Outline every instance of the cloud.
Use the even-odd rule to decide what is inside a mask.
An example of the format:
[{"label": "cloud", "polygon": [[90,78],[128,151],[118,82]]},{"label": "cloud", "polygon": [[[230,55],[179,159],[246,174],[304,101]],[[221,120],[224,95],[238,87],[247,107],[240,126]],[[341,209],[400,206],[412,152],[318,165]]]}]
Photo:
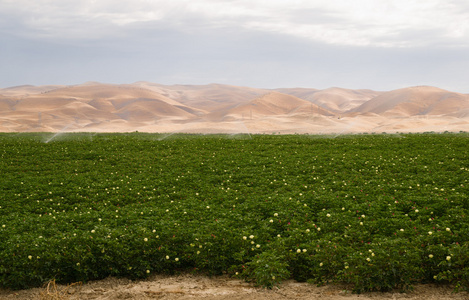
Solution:
[{"label": "cloud", "polygon": [[163,83],[181,83],[198,84],[214,82],[263,87],[298,86],[325,88],[332,85],[353,88],[391,89],[398,87],[421,84],[434,85],[458,91],[466,90],[465,74],[469,66],[469,2],[454,0],[332,0],[328,1],[310,0],[173,0],[169,1],[153,0],[1,0],[0,5],[0,64],[10,72],[0,75],[2,85],[63,83],[70,84],[92,80],[118,83],[145,80]]},{"label": "cloud", "polygon": [[[7,18],[10,25],[5,21],[0,23],[2,30],[11,33],[17,28],[17,34],[30,37],[72,39],[98,39],[111,36],[120,37],[127,29],[162,24],[166,27],[181,31],[192,32],[199,30],[213,30],[236,27],[240,29],[283,34],[293,36],[314,42],[338,45],[392,47],[402,47],[423,46],[444,43],[451,45],[469,45],[469,2],[454,0],[359,0],[355,1],[343,0],[322,1],[318,0],[301,1],[261,0],[233,0],[229,1],[209,0],[190,1],[186,0],[161,1],[135,0],[73,0],[69,1],[51,0],[5,0],[0,3],[1,18]],[[434,34],[432,35],[418,36],[423,30]],[[12,20],[16,26],[11,25]]]}]

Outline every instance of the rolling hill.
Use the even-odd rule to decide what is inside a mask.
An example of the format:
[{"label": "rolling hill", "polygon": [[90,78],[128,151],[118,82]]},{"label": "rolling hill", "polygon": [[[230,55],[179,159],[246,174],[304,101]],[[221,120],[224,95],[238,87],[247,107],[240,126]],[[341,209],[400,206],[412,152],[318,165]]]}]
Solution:
[{"label": "rolling hill", "polygon": [[248,132],[313,133],[447,131],[469,131],[469,95],[427,86],[410,87],[384,92],[335,88],[320,90],[309,88],[261,89],[220,84],[198,85],[164,85],[147,82],[139,82],[132,84],[105,84],[93,82],[69,86],[57,85],[35,86],[27,85],[0,89],[0,132],[51,131],[132,131],[136,130],[152,132],[233,132],[242,130]]},{"label": "rolling hill", "polygon": [[450,115],[462,110],[469,108],[469,95],[462,94],[448,91],[434,87],[424,86],[419,86],[400,89],[384,93],[374,98],[351,110],[358,113],[372,113],[380,115],[391,116],[443,115]]},{"label": "rolling hill", "polygon": [[314,114],[332,116],[332,113],[316,105],[309,101],[301,99],[297,97],[277,92],[270,92],[270,93],[260,96],[246,103],[241,104],[228,110],[225,115],[240,116],[244,118],[254,118],[268,116],[282,116],[287,115],[291,116],[296,115],[305,114],[313,116]]}]

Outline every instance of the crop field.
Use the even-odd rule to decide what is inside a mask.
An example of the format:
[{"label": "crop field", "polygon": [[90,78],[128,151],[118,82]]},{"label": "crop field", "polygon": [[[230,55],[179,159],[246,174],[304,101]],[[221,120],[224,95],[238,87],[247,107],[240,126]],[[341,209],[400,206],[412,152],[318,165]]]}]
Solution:
[{"label": "crop field", "polygon": [[114,276],[136,279],[159,273],[193,272],[212,275],[226,274],[246,279],[264,287],[271,287],[288,278],[319,284],[335,282],[348,284],[356,292],[370,291],[407,290],[417,283],[435,283],[452,284],[458,289],[469,289],[469,135],[465,133],[332,136],[286,135],[167,135],[142,133],[108,134],[73,133],[53,136],[49,133],[0,134],[0,287],[17,289],[39,286],[52,279],[65,283],[91,280]]}]

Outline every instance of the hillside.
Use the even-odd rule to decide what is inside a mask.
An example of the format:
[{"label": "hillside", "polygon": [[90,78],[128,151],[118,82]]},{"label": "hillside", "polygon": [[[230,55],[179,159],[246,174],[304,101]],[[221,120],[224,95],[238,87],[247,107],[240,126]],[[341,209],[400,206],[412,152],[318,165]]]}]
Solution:
[{"label": "hillside", "polygon": [[270,92],[246,103],[242,104],[230,109],[226,113],[226,115],[231,115],[242,116],[246,118],[253,118],[267,116],[279,116],[290,115],[290,116],[302,114],[313,116],[314,114],[332,116],[332,113],[310,102],[297,97],[277,92]]},{"label": "hillside", "polygon": [[400,89],[384,93],[366,102],[351,111],[359,113],[371,113],[388,116],[445,115],[449,115],[465,109],[469,109],[469,95],[462,94],[448,91],[434,87],[423,86]]},{"label": "hillside", "polygon": [[337,113],[342,113],[352,109],[381,94],[382,93],[370,90],[353,90],[335,87],[322,90],[300,88],[284,89],[278,89],[279,92],[289,94],[311,102],[328,110]]},{"label": "hillside", "polygon": [[380,132],[469,131],[469,95],[426,86],[410,87],[385,92],[362,89],[354,90],[335,87],[322,90],[302,88],[263,89],[220,84],[198,85],[164,85],[147,82],[139,82],[132,84],[106,84],[93,82],[69,86],[54,85],[36,86],[26,85],[0,89],[0,132],[52,131],[83,131],[116,132],[138,131],[153,132],[228,133],[303,133],[314,134]]}]

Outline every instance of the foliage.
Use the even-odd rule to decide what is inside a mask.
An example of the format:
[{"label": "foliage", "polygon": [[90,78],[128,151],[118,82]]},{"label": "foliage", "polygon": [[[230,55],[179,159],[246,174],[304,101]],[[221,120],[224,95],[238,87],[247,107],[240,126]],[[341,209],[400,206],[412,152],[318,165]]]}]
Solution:
[{"label": "foliage", "polygon": [[268,251],[265,251],[258,255],[251,261],[246,264],[248,266],[244,269],[244,273],[243,275],[247,278],[252,279],[256,284],[267,288],[271,288],[274,286],[279,285],[280,282],[290,277],[290,273],[288,270],[288,265],[283,256],[276,253]]},{"label": "foliage", "polygon": [[286,135],[171,135],[137,133],[119,134],[67,134],[27,133],[21,134],[0,134],[0,277],[0,286],[17,289],[38,286],[53,280],[63,283],[93,280],[113,276],[144,278],[153,273],[168,273],[191,271],[214,275],[226,273],[243,277],[265,287],[273,287],[286,278],[317,283],[340,282],[352,284],[355,292],[371,291],[407,290],[415,283],[449,282],[460,289],[469,289],[469,236],[468,199],[469,159],[467,150],[468,134],[418,134],[334,136]]}]

